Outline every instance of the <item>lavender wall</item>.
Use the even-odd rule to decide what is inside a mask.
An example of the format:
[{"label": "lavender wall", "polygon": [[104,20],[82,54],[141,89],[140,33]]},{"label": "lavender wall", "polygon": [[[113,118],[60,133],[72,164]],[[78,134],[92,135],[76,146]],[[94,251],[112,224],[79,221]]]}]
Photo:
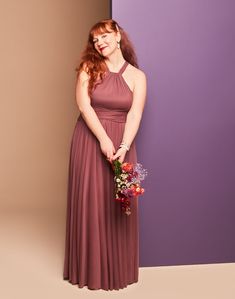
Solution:
[{"label": "lavender wall", "polygon": [[235,23],[234,19],[235,1],[229,0],[112,0],[112,16],[128,33],[136,48],[140,66],[146,73],[148,80],[148,92],[147,103],[140,130],[137,136],[137,140],[139,161],[149,170],[149,176],[145,183],[146,195],[139,199],[140,213],[140,266],[148,266],[235,262],[235,39]]}]

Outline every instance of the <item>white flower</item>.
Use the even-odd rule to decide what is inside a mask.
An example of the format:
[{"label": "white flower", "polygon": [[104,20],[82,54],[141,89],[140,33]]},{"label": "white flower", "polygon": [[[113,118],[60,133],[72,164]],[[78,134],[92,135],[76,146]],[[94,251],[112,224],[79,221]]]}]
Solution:
[{"label": "white flower", "polygon": [[128,176],[128,174],[121,174],[120,176],[124,179],[126,179]]}]

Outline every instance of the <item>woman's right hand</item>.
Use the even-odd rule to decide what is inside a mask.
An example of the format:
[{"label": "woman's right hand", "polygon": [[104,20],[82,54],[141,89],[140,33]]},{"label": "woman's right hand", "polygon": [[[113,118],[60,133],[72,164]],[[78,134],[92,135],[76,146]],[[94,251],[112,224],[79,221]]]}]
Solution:
[{"label": "woman's right hand", "polygon": [[109,137],[106,138],[100,141],[100,146],[102,153],[107,157],[105,158],[111,162],[112,160],[112,158],[115,153],[115,149],[113,143]]}]

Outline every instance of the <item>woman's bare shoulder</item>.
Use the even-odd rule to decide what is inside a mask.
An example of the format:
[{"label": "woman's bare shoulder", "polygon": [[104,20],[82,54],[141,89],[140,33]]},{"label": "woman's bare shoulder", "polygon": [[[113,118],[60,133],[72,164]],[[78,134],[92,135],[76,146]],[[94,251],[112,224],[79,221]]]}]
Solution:
[{"label": "woman's bare shoulder", "polygon": [[130,64],[129,65],[129,71],[134,79],[139,80],[146,80],[146,74],[140,69]]},{"label": "woman's bare shoulder", "polygon": [[78,81],[84,82],[89,80],[88,69],[87,65],[84,63],[83,64],[83,65],[78,74]]}]

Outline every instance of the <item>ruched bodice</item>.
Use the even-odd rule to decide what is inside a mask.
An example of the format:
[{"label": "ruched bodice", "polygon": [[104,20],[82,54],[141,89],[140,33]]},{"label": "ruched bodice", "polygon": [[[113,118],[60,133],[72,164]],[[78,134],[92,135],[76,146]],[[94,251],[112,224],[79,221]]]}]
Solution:
[{"label": "ruched bodice", "polygon": [[[119,71],[120,72],[111,72],[107,67],[107,72],[103,80],[102,84],[99,84],[98,83],[91,96],[91,103],[92,107],[96,110],[97,109],[101,110],[101,109],[110,111],[111,110],[128,112],[132,104],[133,94],[125,80],[122,75],[128,64],[126,60]],[[101,83],[101,80],[97,81]]]}]

